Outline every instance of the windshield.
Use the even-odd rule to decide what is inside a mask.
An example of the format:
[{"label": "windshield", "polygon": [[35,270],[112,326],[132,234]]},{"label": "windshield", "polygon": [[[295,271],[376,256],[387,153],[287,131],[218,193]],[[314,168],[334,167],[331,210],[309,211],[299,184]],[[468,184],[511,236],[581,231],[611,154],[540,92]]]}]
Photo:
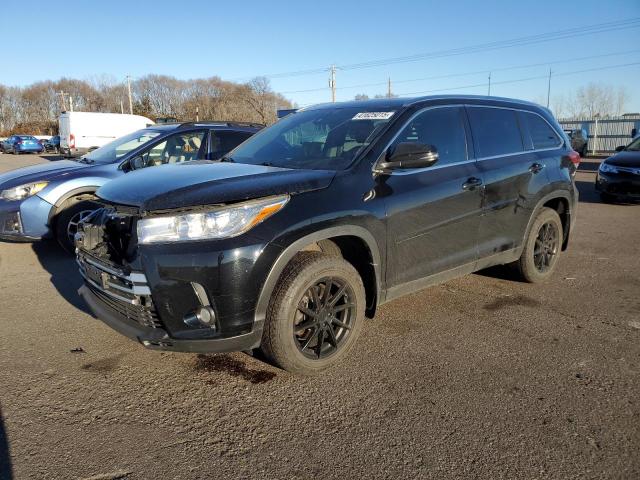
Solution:
[{"label": "windshield", "polygon": [[625,149],[625,150],[630,151],[640,151],[640,137],[638,137],[629,144]]},{"label": "windshield", "polygon": [[116,161],[121,157],[132,150],[148,142],[160,134],[158,131],[142,129],[117,139],[93,151],[82,157],[81,161],[88,163],[111,163]]},{"label": "windshield", "polygon": [[31,136],[26,136],[22,135],[24,136],[20,136],[18,137],[22,140],[29,141],[37,141],[37,139],[35,137]]},{"label": "windshield", "polygon": [[364,107],[331,108],[303,111],[289,115],[246,141],[230,153],[224,160],[241,163],[256,164],[297,169],[317,169],[340,170],[347,168],[359,152],[368,146],[379,131],[396,112],[390,108]]}]

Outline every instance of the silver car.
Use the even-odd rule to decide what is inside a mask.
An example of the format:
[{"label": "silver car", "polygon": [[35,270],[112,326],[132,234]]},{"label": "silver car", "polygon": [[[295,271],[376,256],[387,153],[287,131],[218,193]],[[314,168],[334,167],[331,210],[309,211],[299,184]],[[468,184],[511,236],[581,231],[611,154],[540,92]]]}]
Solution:
[{"label": "silver car", "polygon": [[63,160],[22,168],[0,175],[0,239],[15,241],[31,241],[54,237],[66,250],[73,251],[73,239],[79,222],[96,208],[94,192],[108,181],[130,171],[153,166],[197,160],[217,160],[262,128],[260,124],[205,122],[157,125],[140,130],[120,138],[89,153],[76,161]]}]

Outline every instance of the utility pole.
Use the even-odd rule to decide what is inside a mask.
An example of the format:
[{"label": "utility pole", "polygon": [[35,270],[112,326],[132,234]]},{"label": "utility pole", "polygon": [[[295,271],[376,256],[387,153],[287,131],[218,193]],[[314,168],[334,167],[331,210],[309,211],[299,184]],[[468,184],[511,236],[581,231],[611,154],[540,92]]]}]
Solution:
[{"label": "utility pole", "polygon": [[124,108],[122,98],[120,101],[121,110],[121,114],[124,114]]},{"label": "utility pole", "polygon": [[70,111],[73,112],[73,100],[71,95],[69,95],[69,99]]},{"label": "utility pole", "polygon": [[336,99],[336,69],[335,65],[331,65],[330,70],[329,87],[331,88],[332,98],[332,102],[335,103]]},{"label": "utility pole", "polygon": [[129,106],[130,114],[133,114],[132,101],[131,84],[130,79],[131,79],[130,75],[127,75],[128,95],[129,102]]},{"label": "utility pole", "polygon": [[196,106],[196,122],[199,122],[199,106]]},{"label": "utility pole", "polygon": [[62,110],[60,111],[66,111],[65,93],[63,90],[56,94],[61,96],[61,102]]},{"label": "utility pole", "polygon": [[489,72],[488,81],[488,94],[486,95],[490,96],[491,94],[491,72]]},{"label": "utility pole", "polygon": [[551,78],[552,72],[550,67],[549,70],[548,83],[547,102],[547,108],[549,108],[550,102],[550,96],[551,82]]},{"label": "utility pole", "polygon": [[389,76],[388,78],[388,84],[387,97],[390,98],[392,97],[392,93],[391,80]]}]

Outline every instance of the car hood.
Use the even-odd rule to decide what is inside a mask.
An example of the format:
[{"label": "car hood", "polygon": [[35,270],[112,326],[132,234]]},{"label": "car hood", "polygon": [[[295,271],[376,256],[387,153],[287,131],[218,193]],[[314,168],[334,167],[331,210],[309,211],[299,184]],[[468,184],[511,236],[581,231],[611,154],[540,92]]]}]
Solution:
[{"label": "car hood", "polygon": [[622,151],[606,159],[605,163],[616,166],[636,168],[640,168],[640,151]]},{"label": "car hood", "polygon": [[45,181],[50,181],[59,176],[83,169],[92,165],[79,163],[75,161],[65,160],[61,160],[17,169],[1,174],[0,175],[0,189],[6,189],[32,182]]},{"label": "car hood", "polygon": [[97,193],[98,197],[111,203],[138,207],[141,211],[150,211],[181,208],[203,205],[233,202],[286,193],[292,194],[321,189],[328,186],[335,175],[335,171],[290,169],[237,163],[205,162],[198,161],[175,165],[166,165],[133,172],[109,182],[99,189]]}]

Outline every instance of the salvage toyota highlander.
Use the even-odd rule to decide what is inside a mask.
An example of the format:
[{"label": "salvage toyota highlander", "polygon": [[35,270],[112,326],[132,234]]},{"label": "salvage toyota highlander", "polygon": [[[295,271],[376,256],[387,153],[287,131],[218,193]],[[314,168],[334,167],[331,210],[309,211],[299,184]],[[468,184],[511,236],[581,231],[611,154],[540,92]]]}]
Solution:
[{"label": "salvage toyota highlander", "polygon": [[85,220],[76,236],[77,258],[85,283],[79,292],[96,316],[114,329],[152,349],[192,352],[223,352],[261,348],[270,360],[285,370],[308,375],[335,363],[351,349],[367,318],[373,316],[379,304],[428,286],[494,265],[513,264],[528,283],[548,280],[567,244],[574,223],[577,194],[573,179],[580,159],[549,110],[529,102],[492,97],[446,96],[407,99],[391,99],[322,105],[297,111],[257,134],[217,162],[195,162],[133,172],[101,187],[96,194],[103,207]]}]

